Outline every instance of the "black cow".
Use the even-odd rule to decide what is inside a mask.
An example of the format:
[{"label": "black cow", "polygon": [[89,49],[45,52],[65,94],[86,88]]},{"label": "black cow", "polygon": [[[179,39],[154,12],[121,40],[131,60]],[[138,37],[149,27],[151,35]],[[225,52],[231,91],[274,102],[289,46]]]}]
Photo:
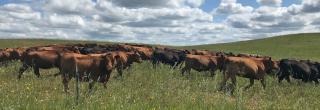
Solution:
[{"label": "black cow", "polygon": [[320,74],[319,71],[320,73],[319,69],[319,65],[317,65],[317,62],[315,62],[308,60],[301,60],[299,61],[307,64],[308,64],[311,70],[311,74],[317,78],[320,78]]},{"label": "black cow", "polygon": [[173,49],[166,48],[164,49],[155,49],[152,55],[152,56],[151,60],[152,58],[153,67],[155,68],[157,63],[158,64],[161,63],[170,65],[173,69],[174,68],[179,65],[185,60],[186,56],[186,55],[188,52],[188,51]]},{"label": "black cow", "polygon": [[277,73],[278,77],[280,83],[284,78],[289,82],[290,82],[290,76],[291,74],[293,78],[298,79],[302,79],[303,82],[308,82],[313,81],[318,84],[319,83],[318,81],[317,74],[313,74],[312,71],[311,67],[307,63],[298,61],[296,60],[295,60],[284,59],[280,60],[280,65],[279,63],[280,71]]}]

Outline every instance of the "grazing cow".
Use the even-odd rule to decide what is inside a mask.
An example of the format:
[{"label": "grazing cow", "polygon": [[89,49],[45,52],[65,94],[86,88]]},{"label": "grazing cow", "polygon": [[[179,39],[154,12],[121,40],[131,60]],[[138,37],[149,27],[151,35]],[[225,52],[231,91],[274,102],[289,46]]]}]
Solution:
[{"label": "grazing cow", "polygon": [[110,54],[115,60],[116,58],[117,64],[115,65],[115,69],[116,68],[118,72],[118,76],[122,76],[123,72],[123,70],[131,67],[131,66],[134,62],[141,63],[142,61],[140,54],[137,52],[127,52],[117,51],[108,53],[106,54]]},{"label": "grazing cow", "polygon": [[223,61],[222,57],[218,56],[200,55],[195,55],[187,54],[187,55],[185,59],[185,66],[181,71],[182,76],[185,72],[188,72],[190,75],[190,70],[193,69],[199,72],[204,71],[210,71],[212,77],[213,75],[214,77],[214,72],[218,69],[222,70]]},{"label": "grazing cow", "polygon": [[271,56],[270,58],[266,58],[262,60],[260,59],[256,59],[240,57],[224,57],[224,67],[223,67],[225,70],[223,74],[224,75],[223,82],[222,80],[220,91],[224,87],[228,79],[231,78],[233,86],[237,85],[236,84],[236,75],[250,79],[250,84],[244,88],[246,89],[250,88],[254,83],[254,80],[260,80],[263,87],[264,89],[266,86],[265,77],[268,72],[268,75],[271,71],[271,70],[276,68],[276,64],[271,60]]},{"label": "grazing cow", "polygon": [[23,64],[21,68],[20,66],[18,77],[18,79],[20,79],[22,74],[26,70],[30,67],[33,67],[34,73],[37,77],[40,77],[39,69],[48,69],[56,67],[59,68],[59,53],[60,52],[51,50],[49,51],[38,51],[24,52],[22,56],[21,61]]},{"label": "grazing cow", "polygon": [[315,71],[310,68],[310,65],[305,62],[301,62],[301,61],[286,59],[281,59],[280,62],[279,67],[280,65],[280,71],[276,74],[278,75],[279,83],[285,78],[289,83],[291,74],[293,78],[298,79],[302,79],[303,82],[308,82],[313,81],[318,84],[319,83],[317,79],[318,79],[318,75],[315,73],[311,71]]},{"label": "grazing cow", "polygon": [[107,54],[101,55],[85,55],[74,53],[63,53],[62,52],[60,61],[62,78],[63,79],[64,91],[68,93],[68,83],[76,74],[77,71],[79,74],[80,79],[84,80],[83,77],[86,76],[90,79],[89,84],[89,92],[90,90],[91,92],[95,82],[100,81],[98,82],[103,83],[103,84],[106,89],[106,84],[108,81],[115,64],[116,63],[112,56]]}]

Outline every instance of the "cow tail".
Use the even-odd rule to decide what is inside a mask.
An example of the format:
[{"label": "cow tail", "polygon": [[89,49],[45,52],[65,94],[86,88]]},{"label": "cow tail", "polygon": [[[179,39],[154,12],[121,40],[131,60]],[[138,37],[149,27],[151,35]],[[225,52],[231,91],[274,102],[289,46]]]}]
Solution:
[{"label": "cow tail", "polygon": [[121,64],[121,57],[118,55],[116,55],[114,60],[113,63],[114,65],[118,65]]},{"label": "cow tail", "polygon": [[56,65],[54,66],[58,67],[58,68],[61,72],[61,60],[63,59],[61,59],[63,55],[64,54],[60,52],[56,52],[57,56],[57,58]]}]

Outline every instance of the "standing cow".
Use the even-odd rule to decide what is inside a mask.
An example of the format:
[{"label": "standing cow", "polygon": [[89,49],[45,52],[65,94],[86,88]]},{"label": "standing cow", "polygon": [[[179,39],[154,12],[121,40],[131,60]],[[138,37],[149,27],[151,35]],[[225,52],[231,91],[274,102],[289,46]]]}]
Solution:
[{"label": "standing cow", "polygon": [[78,72],[80,79],[83,79],[84,76],[88,76],[89,80],[89,92],[91,92],[95,82],[99,82],[103,84],[106,89],[106,84],[108,81],[115,64],[115,60],[112,56],[107,54],[99,56],[95,55],[94,56],[78,54],[76,53],[63,53],[61,56],[60,62],[61,68],[62,80],[64,87],[64,91],[68,93],[68,83],[72,78],[76,76],[76,72]]}]

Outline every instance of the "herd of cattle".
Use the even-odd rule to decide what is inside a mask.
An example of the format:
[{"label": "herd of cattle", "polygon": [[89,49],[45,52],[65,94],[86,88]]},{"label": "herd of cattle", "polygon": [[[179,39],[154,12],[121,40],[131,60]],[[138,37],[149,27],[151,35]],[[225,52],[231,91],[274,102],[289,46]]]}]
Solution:
[{"label": "herd of cattle", "polygon": [[40,46],[24,48],[6,48],[0,50],[0,62],[3,63],[14,60],[18,60],[22,62],[22,65],[19,70],[18,79],[20,79],[24,71],[33,67],[34,73],[37,77],[40,77],[39,69],[59,68],[59,72],[55,75],[61,75],[64,87],[64,91],[68,93],[68,82],[79,73],[78,77],[80,81],[89,81],[89,90],[91,90],[95,82],[103,83],[104,87],[110,78],[112,70],[117,70],[118,74],[117,77],[121,77],[124,69],[128,69],[135,63],[140,63],[143,61],[151,61],[154,68],[156,68],[159,63],[170,65],[170,68],[174,69],[176,68],[181,69],[181,74],[187,73],[190,74],[191,69],[201,72],[202,71],[209,71],[211,76],[214,76],[217,70],[222,71],[223,77],[220,88],[222,90],[225,86],[227,82],[230,78],[234,87],[236,84],[236,75],[250,79],[250,84],[244,88],[246,89],[254,85],[254,80],[260,80],[264,89],[266,85],[265,77],[267,74],[276,75],[280,83],[284,78],[290,83],[290,77],[297,79],[301,79],[304,82],[310,82],[314,81],[317,85],[320,77],[320,63],[306,60],[283,59],[279,61],[276,61],[267,56],[262,56],[246,54],[237,54],[222,52],[215,52],[204,50],[187,50],[175,49],[164,47],[155,47],[146,45],[132,44],[107,44],[103,45],[93,44],[67,44],[65,45],[56,45]]}]

